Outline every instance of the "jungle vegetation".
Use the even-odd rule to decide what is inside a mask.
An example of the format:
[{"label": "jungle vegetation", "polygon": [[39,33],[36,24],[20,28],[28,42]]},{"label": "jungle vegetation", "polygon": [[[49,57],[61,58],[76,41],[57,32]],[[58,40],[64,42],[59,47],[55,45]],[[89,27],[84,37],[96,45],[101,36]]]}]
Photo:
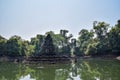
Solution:
[{"label": "jungle vegetation", "polygon": [[118,20],[116,24],[117,25],[115,25],[111,27],[110,24],[109,24],[105,22],[101,22],[95,21],[94,20],[93,25],[91,30],[83,29],[78,33],[79,37],[77,39],[73,38],[73,35],[68,32],[70,31],[66,30],[60,30],[59,34],[57,34],[52,31],[47,32],[43,35],[39,34],[36,35],[36,37],[33,37],[29,40],[31,41],[25,40],[23,40],[20,36],[16,35],[12,36],[8,39],[7,39],[0,35],[0,56],[28,56],[26,57],[33,55],[31,56],[36,56],[42,53],[41,52],[41,51],[45,36],[48,34],[50,34],[52,38],[55,49],[55,54],[58,55],[71,55],[71,51],[74,55],[79,56],[90,55],[94,56],[95,55],[110,55],[108,54],[116,55],[120,55],[120,20]]}]

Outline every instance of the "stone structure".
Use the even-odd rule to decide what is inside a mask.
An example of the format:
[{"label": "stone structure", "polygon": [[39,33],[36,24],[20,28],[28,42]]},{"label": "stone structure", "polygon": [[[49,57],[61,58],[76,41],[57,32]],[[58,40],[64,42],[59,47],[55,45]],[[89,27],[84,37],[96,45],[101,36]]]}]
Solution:
[{"label": "stone structure", "polygon": [[42,55],[50,56],[51,55],[55,55],[55,49],[53,43],[53,41],[50,34],[49,34],[45,37],[44,42],[45,43],[43,43],[41,51]]},{"label": "stone structure", "polygon": [[52,63],[53,64],[59,62],[60,63],[64,63],[70,61],[70,58],[65,56],[61,56],[55,55],[55,47],[54,47],[52,39],[50,34],[48,34],[45,38],[42,46],[41,53],[39,56],[32,56],[28,57],[28,58],[26,62],[27,63],[44,63],[42,62],[48,63]]}]

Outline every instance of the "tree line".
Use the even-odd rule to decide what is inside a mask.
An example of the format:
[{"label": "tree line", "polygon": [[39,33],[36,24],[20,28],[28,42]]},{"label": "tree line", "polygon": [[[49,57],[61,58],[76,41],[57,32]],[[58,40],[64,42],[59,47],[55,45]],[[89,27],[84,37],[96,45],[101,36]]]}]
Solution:
[{"label": "tree line", "polygon": [[15,35],[7,39],[0,35],[0,56],[32,56],[36,56],[40,54],[41,54],[41,50],[44,40],[45,36],[48,34],[50,34],[53,40],[54,48],[55,46],[55,51],[56,55],[69,55],[73,54],[79,56],[90,55],[94,56],[95,55],[110,55],[108,54],[116,55],[120,55],[120,20],[118,20],[116,24],[114,26],[110,27],[110,24],[104,23],[106,22],[101,22],[95,21],[93,22],[93,26],[91,30],[84,29],[80,30],[79,35],[78,33],[79,37],[77,39],[73,38],[73,35],[68,33],[70,32],[67,30],[60,30],[59,34],[56,34],[52,31],[46,32],[45,35],[37,34],[36,37],[31,38],[30,41],[26,40],[24,40],[19,36]]}]

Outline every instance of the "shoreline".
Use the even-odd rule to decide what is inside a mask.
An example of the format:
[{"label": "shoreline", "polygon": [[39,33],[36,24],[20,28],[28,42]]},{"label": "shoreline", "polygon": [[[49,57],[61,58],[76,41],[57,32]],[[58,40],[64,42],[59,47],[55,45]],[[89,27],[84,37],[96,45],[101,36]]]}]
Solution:
[{"label": "shoreline", "polygon": [[26,57],[14,57],[4,56],[0,56],[0,62],[13,62],[18,63],[16,62],[27,63],[31,63],[29,64],[36,63],[45,63],[43,62],[48,63],[54,63],[52,64],[56,63],[61,62],[59,63],[71,62],[71,60],[79,60],[77,59],[82,60],[120,60],[120,56],[112,55],[107,55],[103,56],[83,56],[69,57],[57,57],[59,56],[55,57],[50,57],[52,58],[48,57],[44,56],[45,57],[36,57],[38,58],[34,57],[34,59],[29,58],[29,59]]}]

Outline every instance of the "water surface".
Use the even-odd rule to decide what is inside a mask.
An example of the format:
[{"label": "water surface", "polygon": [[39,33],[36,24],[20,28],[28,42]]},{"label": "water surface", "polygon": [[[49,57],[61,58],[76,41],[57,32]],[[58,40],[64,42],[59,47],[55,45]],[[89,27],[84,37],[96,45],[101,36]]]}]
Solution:
[{"label": "water surface", "polygon": [[24,65],[20,63],[16,63],[4,62],[0,63],[0,80],[120,80],[120,61],[112,60],[81,60],[76,63],[74,63],[74,60],[72,63],[64,64],[38,64]]}]

